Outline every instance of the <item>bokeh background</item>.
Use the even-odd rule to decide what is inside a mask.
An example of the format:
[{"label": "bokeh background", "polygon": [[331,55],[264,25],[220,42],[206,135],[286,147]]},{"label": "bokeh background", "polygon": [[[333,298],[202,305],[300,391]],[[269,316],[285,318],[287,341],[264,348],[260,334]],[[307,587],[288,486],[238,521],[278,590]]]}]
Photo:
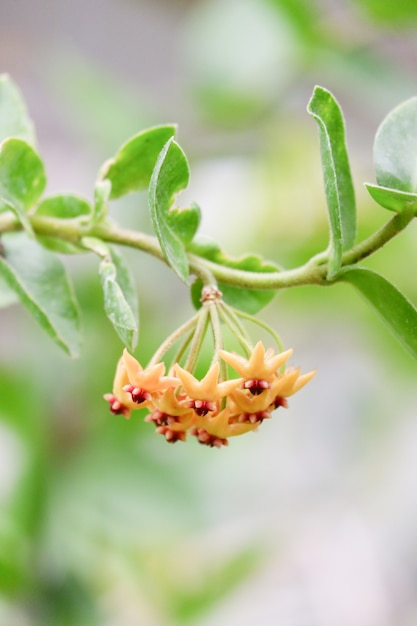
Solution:
[{"label": "bokeh background", "polygon": [[[229,448],[209,449],[192,442],[170,446],[139,418],[128,421],[110,415],[101,395],[110,390],[115,364],[122,348],[103,312],[96,260],[88,258],[66,259],[81,305],[84,339],[81,358],[71,362],[42,332],[23,309],[15,306],[0,312],[0,626],[358,626],[415,626],[417,622],[417,364],[398,345],[363,301],[346,285],[331,288],[305,287],[280,293],[261,315],[276,328],[304,371],[318,367],[317,378],[257,432],[231,441]],[[155,123],[178,122],[180,142],[191,162],[191,184],[179,203],[196,200],[204,212],[202,231],[216,239],[231,254],[255,251],[290,268],[327,246],[327,224],[316,126],[305,109],[315,83],[329,88],[343,106],[359,208],[359,236],[366,236],[390,217],[368,197],[361,183],[373,180],[372,143],[378,125],[393,106],[417,93],[417,4],[412,0],[25,0],[0,1],[0,70],[10,73],[21,89],[37,128],[38,148],[46,163],[49,193],[68,190],[91,198],[97,170],[129,136]],[[125,251],[134,272],[140,299],[141,329],[138,356],[144,362],[169,333],[192,313],[187,291],[163,265],[141,253]],[[381,271],[417,303],[415,272],[417,229],[415,225],[365,264]],[[112,216],[124,225],[148,230],[145,193],[112,203]]]}]

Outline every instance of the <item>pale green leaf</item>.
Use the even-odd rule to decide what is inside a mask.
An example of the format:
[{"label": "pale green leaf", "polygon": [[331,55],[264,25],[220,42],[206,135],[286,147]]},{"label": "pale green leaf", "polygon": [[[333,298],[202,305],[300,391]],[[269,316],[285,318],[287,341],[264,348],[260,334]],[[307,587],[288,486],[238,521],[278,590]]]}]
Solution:
[{"label": "pale green leaf", "polygon": [[21,139],[12,138],[4,140],[0,146],[0,209],[8,208],[13,211],[28,233],[32,235],[32,228],[26,212],[39,200],[46,186],[46,176],[42,160],[30,145]]},{"label": "pale green leaf", "polygon": [[[36,206],[35,216],[50,217],[61,219],[73,219],[82,218],[83,222],[87,222],[92,214],[92,209],[88,201],[81,197],[74,194],[57,194],[44,199]],[[79,254],[85,252],[82,246],[53,236],[38,236],[37,239],[47,248],[55,252],[66,254]]]},{"label": "pale green leaf", "polygon": [[189,166],[185,155],[180,146],[171,138],[165,145],[158,158],[149,186],[149,202],[152,224],[162,250],[167,261],[181,279],[188,285],[189,279],[189,272],[188,261],[184,244],[179,233],[175,229],[175,218],[173,223],[168,215],[171,210],[175,216],[174,199],[175,195],[187,187],[189,179]]},{"label": "pale green leaf", "polygon": [[176,234],[186,246],[192,241],[199,227],[201,219],[201,211],[199,207],[196,203],[191,203],[191,206],[186,208],[179,208],[175,207],[168,212],[167,217],[168,225]]},{"label": "pale green leaf", "polygon": [[5,308],[19,301],[18,295],[16,293],[8,284],[0,273],[0,308]]},{"label": "pale green leaf", "polygon": [[93,212],[92,223],[98,223],[106,217],[108,207],[107,206],[108,201],[110,197],[111,191],[111,184],[110,180],[98,180],[95,185],[94,192],[94,199]]},{"label": "pale green leaf", "polygon": [[390,112],[380,125],[376,134],[374,144],[374,164],[377,183],[382,187],[392,188],[400,191],[417,193],[417,97],[413,97],[399,105]]},{"label": "pale green leaf", "polygon": [[114,248],[109,246],[108,250],[109,254],[104,257],[101,262],[99,268],[99,273],[103,291],[104,301],[104,306],[106,314],[124,344],[132,350],[136,347],[138,332],[138,307],[136,290],[130,273],[121,256]]},{"label": "pale green leaf", "polygon": [[377,273],[366,268],[348,267],[337,276],[337,280],[347,282],[357,288],[373,307],[382,320],[407,351],[417,358],[417,309],[399,290],[386,279]]},{"label": "pale green leaf", "polygon": [[79,351],[79,319],[78,310],[74,294],[65,269],[58,257],[22,233],[7,233],[2,236],[3,253],[0,257],[0,274],[5,280],[10,288],[16,292],[22,303],[46,332],[50,335],[53,340],[71,356],[76,356]]},{"label": "pale green leaf", "polygon": [[98,178],[109,180],[111,184],[110,199],[117,198],[134,191],[145,190],[148,185],[159,154],[165,144],[176,132],[176,125],[164,125],[145,130],[129,140],[121,147],[116,156],[105,163],[102,167]]},{"label": "pale green leaf", "polygon": [[90,216],[92,209],[88,201],[78,195],[72,194],[57,194],[43,199],[36,208],[36,215],[54,217],[61,219],[71,219],[84,216]]},{"label": "pale green leaf", "polygon": [[368,183],[364,184],[373,199],[381,206],[389,210],[400,213],[406,211],[413,211],[414,214],[417,214],[417,194],[379,186]]},{"label": "pale green leaf", "polygon": [[343,251],[351,247],[354,243],[356,235],[356,208],[354,191],[345,140],[345,132],[343,115],[339,105],[332,94],[322,87],[316,87],[308,106],[308,111],[319,124],[321,154],[325,191],[329,216],[330,232],[328,276],[330,279],[337,272],[341,265]]},{"label": "pale green leaf", "polygon": [[[254,254],[250,254],[239,258],[234,258],[224,253],[214,241],[201,237],[197,237],[191,244],[189,248],[191,252],[195,253],[204,258],[217,264],[239,270],[261,273],[268,273],[280,271],[280,268],[273,263],[265,260],[259,256]],[[225,284],[220,281],[218,285],[225,302],[234,307],[252,315],[257,313],[269,303],[276,296],[276,291],[269,289],[251,289]],[[197,279],[193,284],[191,288],[191,295],[192,301],[196,309],[201,308],[201,291],[203,286],[201,280]]]},{"label": "pale green leaf", "polygon": [[35,142],[35,137],[33,124],[27,113],[26,106],[19,91],[13,82],[7,74],[0,74],[0,142],[9,137],[16,137],[24,140],[33,146]]}]

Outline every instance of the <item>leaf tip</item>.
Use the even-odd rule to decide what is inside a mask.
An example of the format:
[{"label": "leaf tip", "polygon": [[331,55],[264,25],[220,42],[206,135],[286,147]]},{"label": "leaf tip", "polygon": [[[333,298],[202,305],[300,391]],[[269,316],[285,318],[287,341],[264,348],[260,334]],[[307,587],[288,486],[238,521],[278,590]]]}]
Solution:
[{"label": "leaf tip", "polygon": [[313,113],[313,111],[312,107],[316,100],[316,99],[322,95],[327,95],[331,93],[325,88],[319,85],[315,85],[313,89],[312,94],[309,101],[307,105],[307,112],[311,114]]}]

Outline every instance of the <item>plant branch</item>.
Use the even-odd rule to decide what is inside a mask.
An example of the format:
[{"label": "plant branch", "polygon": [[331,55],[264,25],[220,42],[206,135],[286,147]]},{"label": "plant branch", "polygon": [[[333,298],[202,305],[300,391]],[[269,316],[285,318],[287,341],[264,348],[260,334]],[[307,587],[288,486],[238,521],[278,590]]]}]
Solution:
[{"label": "plant branch", "polygon": [[[327,284],[327,252],[322,252],[300,267],[280,272],[260,273],[239,270],[215,263],[194,254],[189,254],[190,271],[202,278],[204,283],[213,282],[212,278],[230,285],[258,289],[278,289],[302,285]],[[29,217],[35,234],[52,236],[74,243],[79,243],[84,236],[95,237],[107,242],[139,249],[167,263],[156,237],[121,227],[111,222],[106,222],[90,227],[85,222],[85,218],[63,219],[34,215]],[[410,211],[396,214],[376,232],[343,254],[341,266],[352,265],[373,254],[403,230],[414,217]],[[22,230],[22,226],[12,212],[6,211],[0,215],[0,233]]]},{"label": "plant branch", "polygon": [[345,252],[342,258],[342,263],[344,266],[354,264],[371,255],[383,247],[387,243],[406,228],[412,220],[414,216],[413,212],[404,211],[404,212],[395,214],[390,220],[374,233],[351,249]]}]

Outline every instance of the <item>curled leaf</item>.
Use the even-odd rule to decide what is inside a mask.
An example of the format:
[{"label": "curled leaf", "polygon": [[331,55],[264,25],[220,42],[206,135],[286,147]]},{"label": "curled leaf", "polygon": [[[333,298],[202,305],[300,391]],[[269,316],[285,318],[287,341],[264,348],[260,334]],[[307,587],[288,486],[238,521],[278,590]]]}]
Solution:
[{"label": "curled leaf", "polygon": [[99,179],[109,180],[111,184],[110,199],[115,199],[134,191],[144,190],[147,188],[160,151],[169,139],[175,135],[176,125],[163,125],[144,130],[129,140],[121,147],[116,156],[105,163],[102,167],[99,175]]},{"label": "curled leaf", "polygon": [[343,251],[349,248],[354,244],[356,233],[356,210],[355,197],[345,139],[344,119],[339,105],[331,93],[322,87],[316,87],[307,109],[317,122],[319,127],[322,164],[326,197],[329,215],[330,231],[328,277],[331,278],[337,272],[341,265]]},{"label": "curled leaf", "polygon": [[[188,260],[181,232],[184,223],[181,224],[181,212],[177,213],[173,205],[175,195],[187,187],[189,179],[189,169],[188,162],[184,153],[178,144],[172,138],[166,143],[159,156],[149,186],[149,202],[152,224],[162,250],[167,261],[184,283],[188,284],[189,278]],[[184,215],[191,221],[191,230],[188,224],[185,229],[186,239],[195,232],[199,219],[196,209],[188,209],[189,213]]]},{"label": "curled leaf", "polygon": [[105,313],[124,344],[133,350],[137,344],[139,322],[138,317],[138,304],[136,291],[131,274],[122,257],[113,246],[109,246],[102,241],[89,238],[85,238],[82,243],[102,257],[99,267],[99,274],[103,291]]}]

